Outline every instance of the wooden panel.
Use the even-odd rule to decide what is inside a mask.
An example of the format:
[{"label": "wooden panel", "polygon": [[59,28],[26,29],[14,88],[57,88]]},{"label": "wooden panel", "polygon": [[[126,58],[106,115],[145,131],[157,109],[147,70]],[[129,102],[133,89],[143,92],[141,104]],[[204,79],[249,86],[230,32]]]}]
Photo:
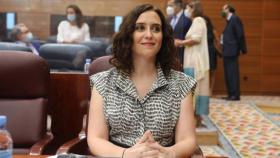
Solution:
[{"label": "wooden panel", "polygon": [[[50,32],[49,34],[50,28],[50,23],[49,25],[50,18],[49,14],[45,13],[40,13],[22,12],[24,13],[19,12],[17,17],[18,19],[18,23],[22,23],[26,24],[26,25],[35,36],[45,39],[49,36]],[[36,23],[33,22],[35,21]]]},{"label": "wooden panel", "polygon": [[279,32],[280,24],[280,20],[265,20],[263,23],[264,34],[264,38],[280,38],[280,30]]},{"label": "wooden panel", "polygon": [[264,39],[263,42],[263,54],[261,55],[266,56],[274,56],[278,58],[278,61],[280,61],[280,51],[279,47],[280,45],[280,38],[276,38],[278,39]]},{"label": "wooden panel", "polygon": [[254,56],[250,55],[252,56],[246,55],[240,55],[239,60],[240,72],[244,74],[260,74],[261,72],[261,61],[260,56]]},{"label": "wooden panel", "polygon": [[54,140],[48,145],[46,150],[46,154],[54,153],[60,145],[65,142],[77,137],[82,128],[83,116],[86,113],[87,103],[90,97],[89,78],[87,74],[75,72],[67,72],[63,73],[55,72],[51,72],[51,81],[49,101],[49,108],[50,106],[49,113],[51,114],[52,118],[51,130],[54,136]]},{"label": "wooden panel", "polygon": [[262,63],[263,65],[263,72],[262,74],[264,75],[269,74],[273,74],[277,75],[275,74],[279,75],[279,81],[280,79],[280,61],[279,63],[280,57],[274,57],[264,56],[262,57],[263,61]]},{"label": "wooden panel", "polygon": [[264,9],[264,19],[280,19],[280,1],[278,0],[265,0]]},{"label": "wooden panel", "polygon": [[[241,93],[246,92],[253,92],[260,93],[260,89],[261,79],[259,74],[245,74],[241,73],[240,75],[240,79]],[[216,80],[214,90],[216,95],[218,91],[219,92],[225,93],[226,90],[225,85],[224,75],[222,74],[217,74],[216,76]]]},{"label": "wooden panel", "polygon": [[267,94],[280,95],[280,78],[279,74],[277,75],[266,75],[262,76],[261,81],[262,81],[261,86],[261,90],[263,94]]},{"label": "wooden panel", "polygon": [[36,13],[40,12],[56,14],[65,14],[65,8],[70,4],[77,4],[85,15],[100,15],[104,16],[109,15],[107,16],[118,15],[124,15],[130,10],[136,6],[140,4],[150,3],[160,8],[164,9],[167,0],[110,0],[78,0],[80,1],[74,0],[19,0],[11,0],[7,1],[5,0],[0,0],[0,11],[7,11],[30,12],[36,12]]},{"label": "wooden panel", "polygon": [[246,55],[247,57],[247,55],[251,56],[251,55],[255,56],[257,55],[261,55],[261,47],[262,49],[261,44],[261,39],[259,38],[247,38],[246,41],[248,51]]}]

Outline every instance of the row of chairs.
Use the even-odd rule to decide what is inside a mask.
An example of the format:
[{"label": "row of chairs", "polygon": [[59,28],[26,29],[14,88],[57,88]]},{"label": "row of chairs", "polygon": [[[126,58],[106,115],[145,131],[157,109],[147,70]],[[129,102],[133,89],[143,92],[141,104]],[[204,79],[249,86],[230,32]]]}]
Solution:
[{"label": "row of chairs", "polygon": [[[86,59],[90,59],[93,60],[99,57],[111,54],[111,50],[112,46],[109,42],[104,39],[100,38],[96,38],[92,40],[79,44],[72,44],[50,43],[41,43],[42,45],[39,49],[39,55],[45,59],[46,59],[49,64],[51,69],[64,70],[83,70],[83,69]],[[26,46],[8,42],[0,42],[0,50],[14,50],[32,52],[30,48]],[[35,41],[32,43],[36,43],[37,46],[40,45],[38,41]]]}]

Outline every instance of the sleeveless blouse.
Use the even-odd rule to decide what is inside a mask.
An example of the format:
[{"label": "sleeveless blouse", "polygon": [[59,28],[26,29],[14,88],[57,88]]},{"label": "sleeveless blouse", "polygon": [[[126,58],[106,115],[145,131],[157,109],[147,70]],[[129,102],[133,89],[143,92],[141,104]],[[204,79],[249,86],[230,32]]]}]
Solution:
[{"label": "sleeveless blouse", "polygon": [[138,96],[137,91],[133,83],[130,79],[128,75],[119,71],[115,68],[110,69],[110,70],[98,73],[90,77],[90,82],[92,87],[95,86],[100,95],[103,97],[103,111],[109,131],[109,141],[120,146],[129,147],[136,144],[137,139],[142,137],[146,130],[150,130],[155,138],[155,141],[159,142],[162,146],[170,146],[174,144],[175,136],[175,129],[180,113],[180,107],[182,99],[189,94],[193,95],[196,86],[196,82],[192,77],[188,76],[181,72],[171,70],[170,75],[165,77],[160,67],[157,70],[157,79],[147,94],[142,99]]}]

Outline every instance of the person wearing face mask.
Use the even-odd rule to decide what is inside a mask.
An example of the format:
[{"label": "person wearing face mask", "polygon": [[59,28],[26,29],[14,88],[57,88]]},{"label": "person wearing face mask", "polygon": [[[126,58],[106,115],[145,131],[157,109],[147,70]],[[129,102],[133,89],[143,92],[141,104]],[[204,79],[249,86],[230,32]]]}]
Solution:
[{"label": "person wearing face mask", "polygon": [[180,45],[185,46],[184,57],[184,73],[195,78],[198,84],[195,93],[196,97],[195,102],[195,114],[197,121],[197,126],[203,126],[202,121],[202,115],[209,115],[209,95],[210,91],[209,80],[209,58],[207,38],[207,30],[206,21],[205,21],[201,4],[199,1],[195,1],[188,4],[186,8],[187,10],[187,15],[192,18],[192,24],[190,28],[185,37],[185,40],[181,41]]},{"label": "person wearing face mask", "polygon": [[185,36],[189,29],[191,25],[191,21],[190,18],[186,17],[184,13],[183,4],[182,0],[169,0],[168,3],[168,5],[166,9],[166,12],[168,16],[168,20],[173,29],[173,36],[175,40],[175,45],[177,48],[177,55],[182,67],[183,65],[184,48],[183,46],[179,46],[179,42],[182,40],[184,40]]},{"label": "person wearing face mask", "polygon": [[90,41],[90,37],[89,28],[88,24],[83,21],[83,15],[80,9],[77,5],[69,5],[66,10],[67,18],[67,20],[61,22],[58,27],[57,42],[60,43],[80,43],[86,41]]},{"label": "person wearing face mask", "polygon": [[238,59],[240,52],[244,54],[247,52],[243,25],[241,19],[235,14],[235,10],[231,5],[227,4],[225,5],[224,5],[222,9],[221,16],[227,20],[227,22],[221,38],[222,49],[224,62],[224,69],[225,79],[227,91],[227,95],[228,96],[223,99],[230,100],[240,100],[240,89],[239,68]]},{"label": "person wearing face mask", "polygon": [[34,54],[39,55],[38,50],[40,46],[36,46],[40,43],[35,43],[37,42],[33,41],[33,35],[26,25],[22,23],[16,25],[15,26],[11,32],[10,35],[11,40],[16,43],[19,44],[24,45],[30,48]]}]

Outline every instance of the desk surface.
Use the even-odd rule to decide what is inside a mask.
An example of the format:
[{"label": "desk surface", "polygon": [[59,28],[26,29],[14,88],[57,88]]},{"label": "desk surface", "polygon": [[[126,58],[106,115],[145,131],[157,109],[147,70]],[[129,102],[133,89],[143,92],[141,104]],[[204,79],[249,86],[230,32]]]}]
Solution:
[{"label": "desk surface", "polygon": [[32,156],[33,155],[13,155],[13,158],[45,158],[49,156],[46,155]]}]

